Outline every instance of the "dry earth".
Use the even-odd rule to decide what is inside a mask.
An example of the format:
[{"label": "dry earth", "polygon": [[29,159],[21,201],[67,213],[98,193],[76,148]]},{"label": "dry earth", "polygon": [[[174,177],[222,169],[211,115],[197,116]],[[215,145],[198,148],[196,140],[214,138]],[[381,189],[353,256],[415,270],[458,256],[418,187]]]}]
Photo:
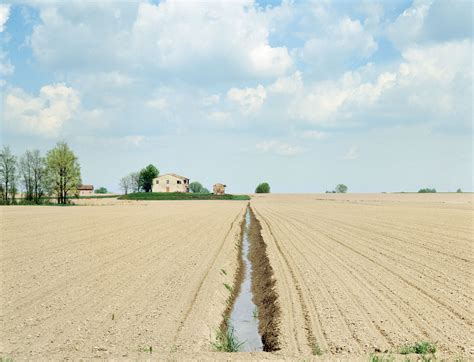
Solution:
[{"label": "dry earth", "polygon": [[237,263],[237,251],[234,245],[240,234],[240,225],[247,202],[206,201],[192,202],[169,201],[144,203],[118,203],[114,206],[62,207],[1,207],[1,237],[0,260],[1,269],[0,312],[0,355],[16,359],[118,357],[146,358],[150,356],[146,351],[151,345],[153,353],[193,353],[211,350],[210,339],[221,322],[228,294],[222,283],[231,283]]},{"label": "dry earth", "polygon": [[[473,308],[472,249],[474,227],[473,194],[366,194],[313,194],[309,195],[254,195],[251,206],[260,222],[268,256],[274,273],[281,313],[279,342],[282,350],[274,353],[244,353],[228,354],[211,352],[210,340],[219,324],[229,295],[222,283],[232,284],[237,266],[236,243],[247,202],[229,201],[158,201],[80,200],[78,207],[0,207],[0,272],[0,355],[21,359],[71,359],[104,358],[189,360],[193,359],[244,360],[281,359],[366,360],[376,350],[395,352],[402,344],[425,340],[435,343],[440,351],[438,357],[451,359],[461,356],[468,360],[474,357],[472,323]],[[316,345],[324,352],[322,356],[311,355]]]},{"label": "dry earth", "polygon": [[474,357],[472,320],[473,314],[473,201],[472,194],[448,194],[426,195],[401,194],[359,195],[274,195],[254,196],[251,205],[262,225],[262,232],[276,279],[276,286],[282,313],[280,339],[283,354],[309,354],[318,346],[323,352],[342,357],[357,354],[368,354],[378,351],[396,352],[401,345],[421,341],[434,342],[442,355],[451,357],[462,356],[468,359]]}]

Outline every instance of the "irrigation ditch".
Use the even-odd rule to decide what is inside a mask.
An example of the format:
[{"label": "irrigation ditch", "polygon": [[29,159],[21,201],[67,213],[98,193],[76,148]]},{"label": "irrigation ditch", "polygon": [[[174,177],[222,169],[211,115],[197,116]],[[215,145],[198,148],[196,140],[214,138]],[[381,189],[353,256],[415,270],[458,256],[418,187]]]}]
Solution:
[{"label": "irrigation ditch", "polygon": [[266,250],[266,245],[261,234],[261,226],[249,204],[244,218],[241,224],[241,231],[239,242],[235,245],[238,249],[238,266],[233,287],[227,287],[230,292],[222,322],[219,328],[216,341],[213,345],[216,350],[231,352],[236,351],[250,352],[255,351],[261,351],[270,352],[279,350],[278,334],[279,330],[280,311],[273,273]]}]

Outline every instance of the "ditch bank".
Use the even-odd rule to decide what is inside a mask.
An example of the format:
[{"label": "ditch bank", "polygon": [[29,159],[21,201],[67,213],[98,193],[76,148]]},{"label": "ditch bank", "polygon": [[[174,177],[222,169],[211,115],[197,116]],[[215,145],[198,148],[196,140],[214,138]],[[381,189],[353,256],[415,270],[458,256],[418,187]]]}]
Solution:
[{"label": "ditch bank", "polygon": [[248,233],[250,243],[249,258],[253,268],[252,277],[252,285],[253,299],[258,309],[259,331],[263,346],[263,351],[270,352],[280,350],[279,339],[280,307],[278,303],[278,296],[275,287],[275,281],[273,269],[270,263],[266,250],[266,245],[261,233],[261,225],[250,206],[248,210],[250,214],[250,223]]},{"label": "ditch bank", "polygon": [[231,293],[227,301],[227,307],[220,326],[217,340],[214,346],[216,350],[229,352],[236,351],[242,351],[246,352],[261,351],[270,352],[279,350],[278,336],[279,332],[280,311],[273,273],[266,251],[266,245],[262,237],[260,224],[249,205],[241,225],[241,233],[239,241],[236,245],[238,249],[238,266],[233,287],[225,286]]}]

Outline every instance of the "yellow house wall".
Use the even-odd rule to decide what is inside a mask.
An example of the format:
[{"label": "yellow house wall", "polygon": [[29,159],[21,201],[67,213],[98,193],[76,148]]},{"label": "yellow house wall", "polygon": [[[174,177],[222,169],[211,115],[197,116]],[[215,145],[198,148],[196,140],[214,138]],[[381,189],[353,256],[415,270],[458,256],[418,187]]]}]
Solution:
[{"label": "yellow house wall", "polygon": [[[169,187],[169,192],[188,192],[187,189],[189,186],[189,184],[184,184],[184,180],[175,177],[171,175],[164,175],[153,180],[152,192],[167,192],[167,187]],[[181,181],[182,183],[178,185],[177,181]],[[157,185],[157,180],[159,182]]]}]

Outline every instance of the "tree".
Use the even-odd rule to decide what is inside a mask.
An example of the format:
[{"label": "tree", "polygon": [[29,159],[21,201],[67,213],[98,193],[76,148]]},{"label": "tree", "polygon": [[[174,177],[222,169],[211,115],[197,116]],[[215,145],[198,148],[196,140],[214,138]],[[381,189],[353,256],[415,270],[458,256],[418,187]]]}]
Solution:
[{"label": "tree", "polygon": [[458,193],[462,193],[462,192],[461,188],[458,188],[456,192]]},{"label": "tree", "polygon": [[20,160],[20,175],[21,175],[25,192],[25,199],[39,204],[45,192],[46,185],[45,184],[45,159],[40,154],[39,150],[32,150],[34,151],[27,150]]},{"label": "tree", "polygon": [[94,192],[97,194],[107,194],[108,192],[107,188],[103,187],[101,187],[97,189]]},{"label": "tree", "polygon": [[346,193],[348,189],[348,187],[346,185],[342,184],[338,184],[335,189],[336,193]]},{"label": "tree", "polygon": [[436,189],[432,188],[434,189],[428,188],[421,188],[423,189],[419,189],[418,193],[435,193],[437,192]]},{"label": "tree", "polygon": [[260,183],[257,187],[256,186],[255,193],[270,193],[270,187],[268,183],[264,182],[265,183]]},{"label": "tree", "polygon": [[66,204],[68,195],[73,195],[77,193],[77,188],[81,181],[80,166],[77,158],[69,147],[66,142],[58,142],[55,148],[54,148],[47,153],[46,160],[46,170],[50,194],[54,194],[57,198],[58,204]]},{"label": "tree", "polygon": [[130,190],[132,189],[132,179],[131,175],[127,175],[120,180],[120,188],[126,196]]},{"label": "tree", "polygon": [[200,182],[194,181],[189,184],[189,189],[190,189],[192,193],[202,193],[202,191],[204,188]]},{"label": "tree", "polygon": [[15,202],[16,187],[16,183],[17,161],[15,156],[11,152],[9,146],[4,146],[0,153],[0,182],[2,194],[1,199],[4,203],[9,204]]},{"label": "tree", "polygon": [[133,172],[128,176],[130,179],[130,188],[132,192],[139,192],[140,190],[140,173],[138,172]]},{"label": "tree", "polygon": [[159,176],[159,171],[154,165],[150,164],[140,171],[139,176],[139,188],[146,192],[150,192],[152,191],[153,179]]},{"label": "tree", "polygon": [[209,194],[211,193],[210,190],[204,187],[202,188],[200,193],[205,194]]}]

